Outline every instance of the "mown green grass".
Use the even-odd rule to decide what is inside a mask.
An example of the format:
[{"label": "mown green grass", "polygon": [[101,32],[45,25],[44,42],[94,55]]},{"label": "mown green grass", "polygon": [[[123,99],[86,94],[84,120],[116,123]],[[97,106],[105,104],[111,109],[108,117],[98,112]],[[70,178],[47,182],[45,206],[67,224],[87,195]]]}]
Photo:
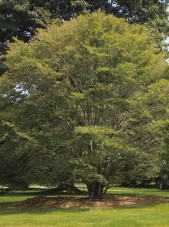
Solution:
[{"label": "mown green grass", "polygon": [[116,196],[143,196],[147,195],[162,196],[169,197],[169,190],[161,190],[153,188],[132,188],[128,187],[130,188],[117,187],[113,187],[108,190],[108,194],[110,194]]},{"label": "mown green grass", "polygon": [[[65,226],[76,227],[94,226],[127,227],[143,226],[145,227],[149,226],[156,227],[161,226],[165,227],[169,226],[169,203],[165,204],[155,205],[133,208],[111,208],[71,209],[47,209],[45,208],[41,209],[37,208],[27,209],[15,209],[10,210],[5,208],[4,203],[12,202],[19,201],[41,194],[39,191],[30,191],[23,193],[19,192],[11,194],[0,196],[0,204],[4,204],[0,209],[0,226],[5,227],[33,227],[37,226],[41,227],[54,226],[64,227]],[[133,196],[150,195],[169,196],[169,191],[161,191],[157,189],[149,189],[127,188],[113,188],[109,190],[110,194],[117,196]]]},{"label": "mown green grass", "polygon": [[5,227],[10,226],[25,227],[32,226],[30,227],[41,226],[39,227],[48,226],[78,226],[111,226],[115,227],[138,226],[169,226],[169,204],[160,204],[162,205],[151,206],[139,208],[135,208],[129,209],[130,208],[116,209],[113,208],[105,209],[46,209],[19,210],[14,210],[10,211],[8,210],[0,211],[0,226]]}]

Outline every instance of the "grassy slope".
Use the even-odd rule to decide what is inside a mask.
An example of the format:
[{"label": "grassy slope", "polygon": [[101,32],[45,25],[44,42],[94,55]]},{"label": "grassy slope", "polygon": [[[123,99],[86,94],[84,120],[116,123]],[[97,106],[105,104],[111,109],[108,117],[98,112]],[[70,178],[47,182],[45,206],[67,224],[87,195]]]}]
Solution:
[{"label": "grassy slope", "polygon": [[[48,226],[66,226],[79,227],[88,226],[104,226],[123,227],[148,226],[169,226],[169,204],[162,204],[160,205],[148,206],[144,207],[132,208],[123,208],[89,209],[42,209],[8,210],[3,207],[0,210],[0,226],[5,227],[15,227],[33,227],[37,226],[41,227]],[[124,196],[156,195],[169,196],[169,191],[160,191],[156,189],[144,189],[122,188],[113,188],[108,192],[117,196],[126,195]],[[40,194],[36,191],[32,191],[24,193],[16,193],[12,195],[4,196],[0,196],[0,203],[18,201],[35,196]]]}]

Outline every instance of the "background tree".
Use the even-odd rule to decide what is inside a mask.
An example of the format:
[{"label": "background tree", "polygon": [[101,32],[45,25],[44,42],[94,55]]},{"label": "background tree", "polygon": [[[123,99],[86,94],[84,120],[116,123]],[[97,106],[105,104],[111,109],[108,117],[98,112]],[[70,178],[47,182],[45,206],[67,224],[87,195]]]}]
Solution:
[{"label": "background tree", "polygon": [[0,81],[1,95],[2,102],[9,102],[10,109],[5,107],[3,111],[16,113],[8,122],[15,125],[18,131],[36,143],[29,143],[37,168],[43,163],[43,169],[39,168],[39,175],[34,175],[38,183],[45,175],[46,183],[53,184],[53,179],[57,180],[62,173],[66,171],[66,175],[75,179],[82,179],[86,184],[91,198],[100,198],[110,185],[115,182],[128,181],[132,178],[137,179],[154,175],[159,171],[158,167],[159,153],[158,139],[150,129],[150,120],[146,114],[148,106],[154,112],[154,105],[145,105],[141,97],[147,97],[151,91],[150,86],[155,86],[165,75],[166,66],[165,57],[158,48],[147,28],[139,25],[130,25],[122,19],[111,16],[104,17],[103,13],[96,13],[91,15],[81,16],[60,26],[52,25],[46,30],[41,30],[37,36],[27,45],[19,41],[11,45],[6,57],[7,72]]}]

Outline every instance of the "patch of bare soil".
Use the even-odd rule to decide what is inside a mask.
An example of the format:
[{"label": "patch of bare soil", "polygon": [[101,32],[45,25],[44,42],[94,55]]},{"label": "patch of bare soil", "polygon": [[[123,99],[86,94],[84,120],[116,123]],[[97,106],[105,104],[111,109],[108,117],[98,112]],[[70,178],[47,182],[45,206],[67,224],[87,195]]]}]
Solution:
[{"label": "patch of bare soil", "polygon": [[38,196],[40,197],[35,197],[24,201],[15,203],[11,205],[6,206],[11,209],[14,208],[88,208],[95,207],[97,208],[102,207],[106,208],[107,207],[133,207],[151,205],[169,202],[169,198],[162,197],[158,196],[151,196],[131,197],[121,197],[105,196],[103,200],[91,200],[87,198],[67,197],[54,197]]}]

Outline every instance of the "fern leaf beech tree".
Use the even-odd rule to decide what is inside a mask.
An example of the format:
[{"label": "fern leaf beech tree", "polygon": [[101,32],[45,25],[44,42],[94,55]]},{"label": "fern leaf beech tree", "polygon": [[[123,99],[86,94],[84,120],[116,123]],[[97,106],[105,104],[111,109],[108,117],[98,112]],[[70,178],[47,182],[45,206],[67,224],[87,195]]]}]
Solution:
[{"label": "fern leaf beech tree", "polygon": [[[37,36],[32,39],[28,46],[19,40],[9,46],[9,50],[6,56],[7,73],[1,79],[1,87],[5,87],[6,82],[10,83],[10,90],[7,85],[1,97],[4,101],[11,99],[12,88],[16,91],[11,103],[15,115],[9,121],[16,126],[20,132],[25,133],[36,141],[34,148],[31,152],[36,161],[36,168],[41,160],[45,169],[41,174],[41,178],[45,175],[45,179],[50,185],[50,170],[54,168],[52,175],[67,172],[76,179],[80,179],[86,184],[91,198],[101,198],[111,184],[117,182],[127,182],[133,179],[138,179],[155,175],[159,170],[156,164],[159,157],[158,138],[149,130],[150,119],[147,113],[147,108],[155,108],[145,104],[142,98],[149,93],[149,87],[165,77],[166,64],[164,55],[158,48],[147,28],[140,25],[130,25],[122,19],[117,18],[110,15],[106,17],[99,11],[91,15],[80,16],[76,19],[64,23],[60,26],[52,25],[46,30],[40,30]],[[15,88],[20,84],[20,89]]]}]

